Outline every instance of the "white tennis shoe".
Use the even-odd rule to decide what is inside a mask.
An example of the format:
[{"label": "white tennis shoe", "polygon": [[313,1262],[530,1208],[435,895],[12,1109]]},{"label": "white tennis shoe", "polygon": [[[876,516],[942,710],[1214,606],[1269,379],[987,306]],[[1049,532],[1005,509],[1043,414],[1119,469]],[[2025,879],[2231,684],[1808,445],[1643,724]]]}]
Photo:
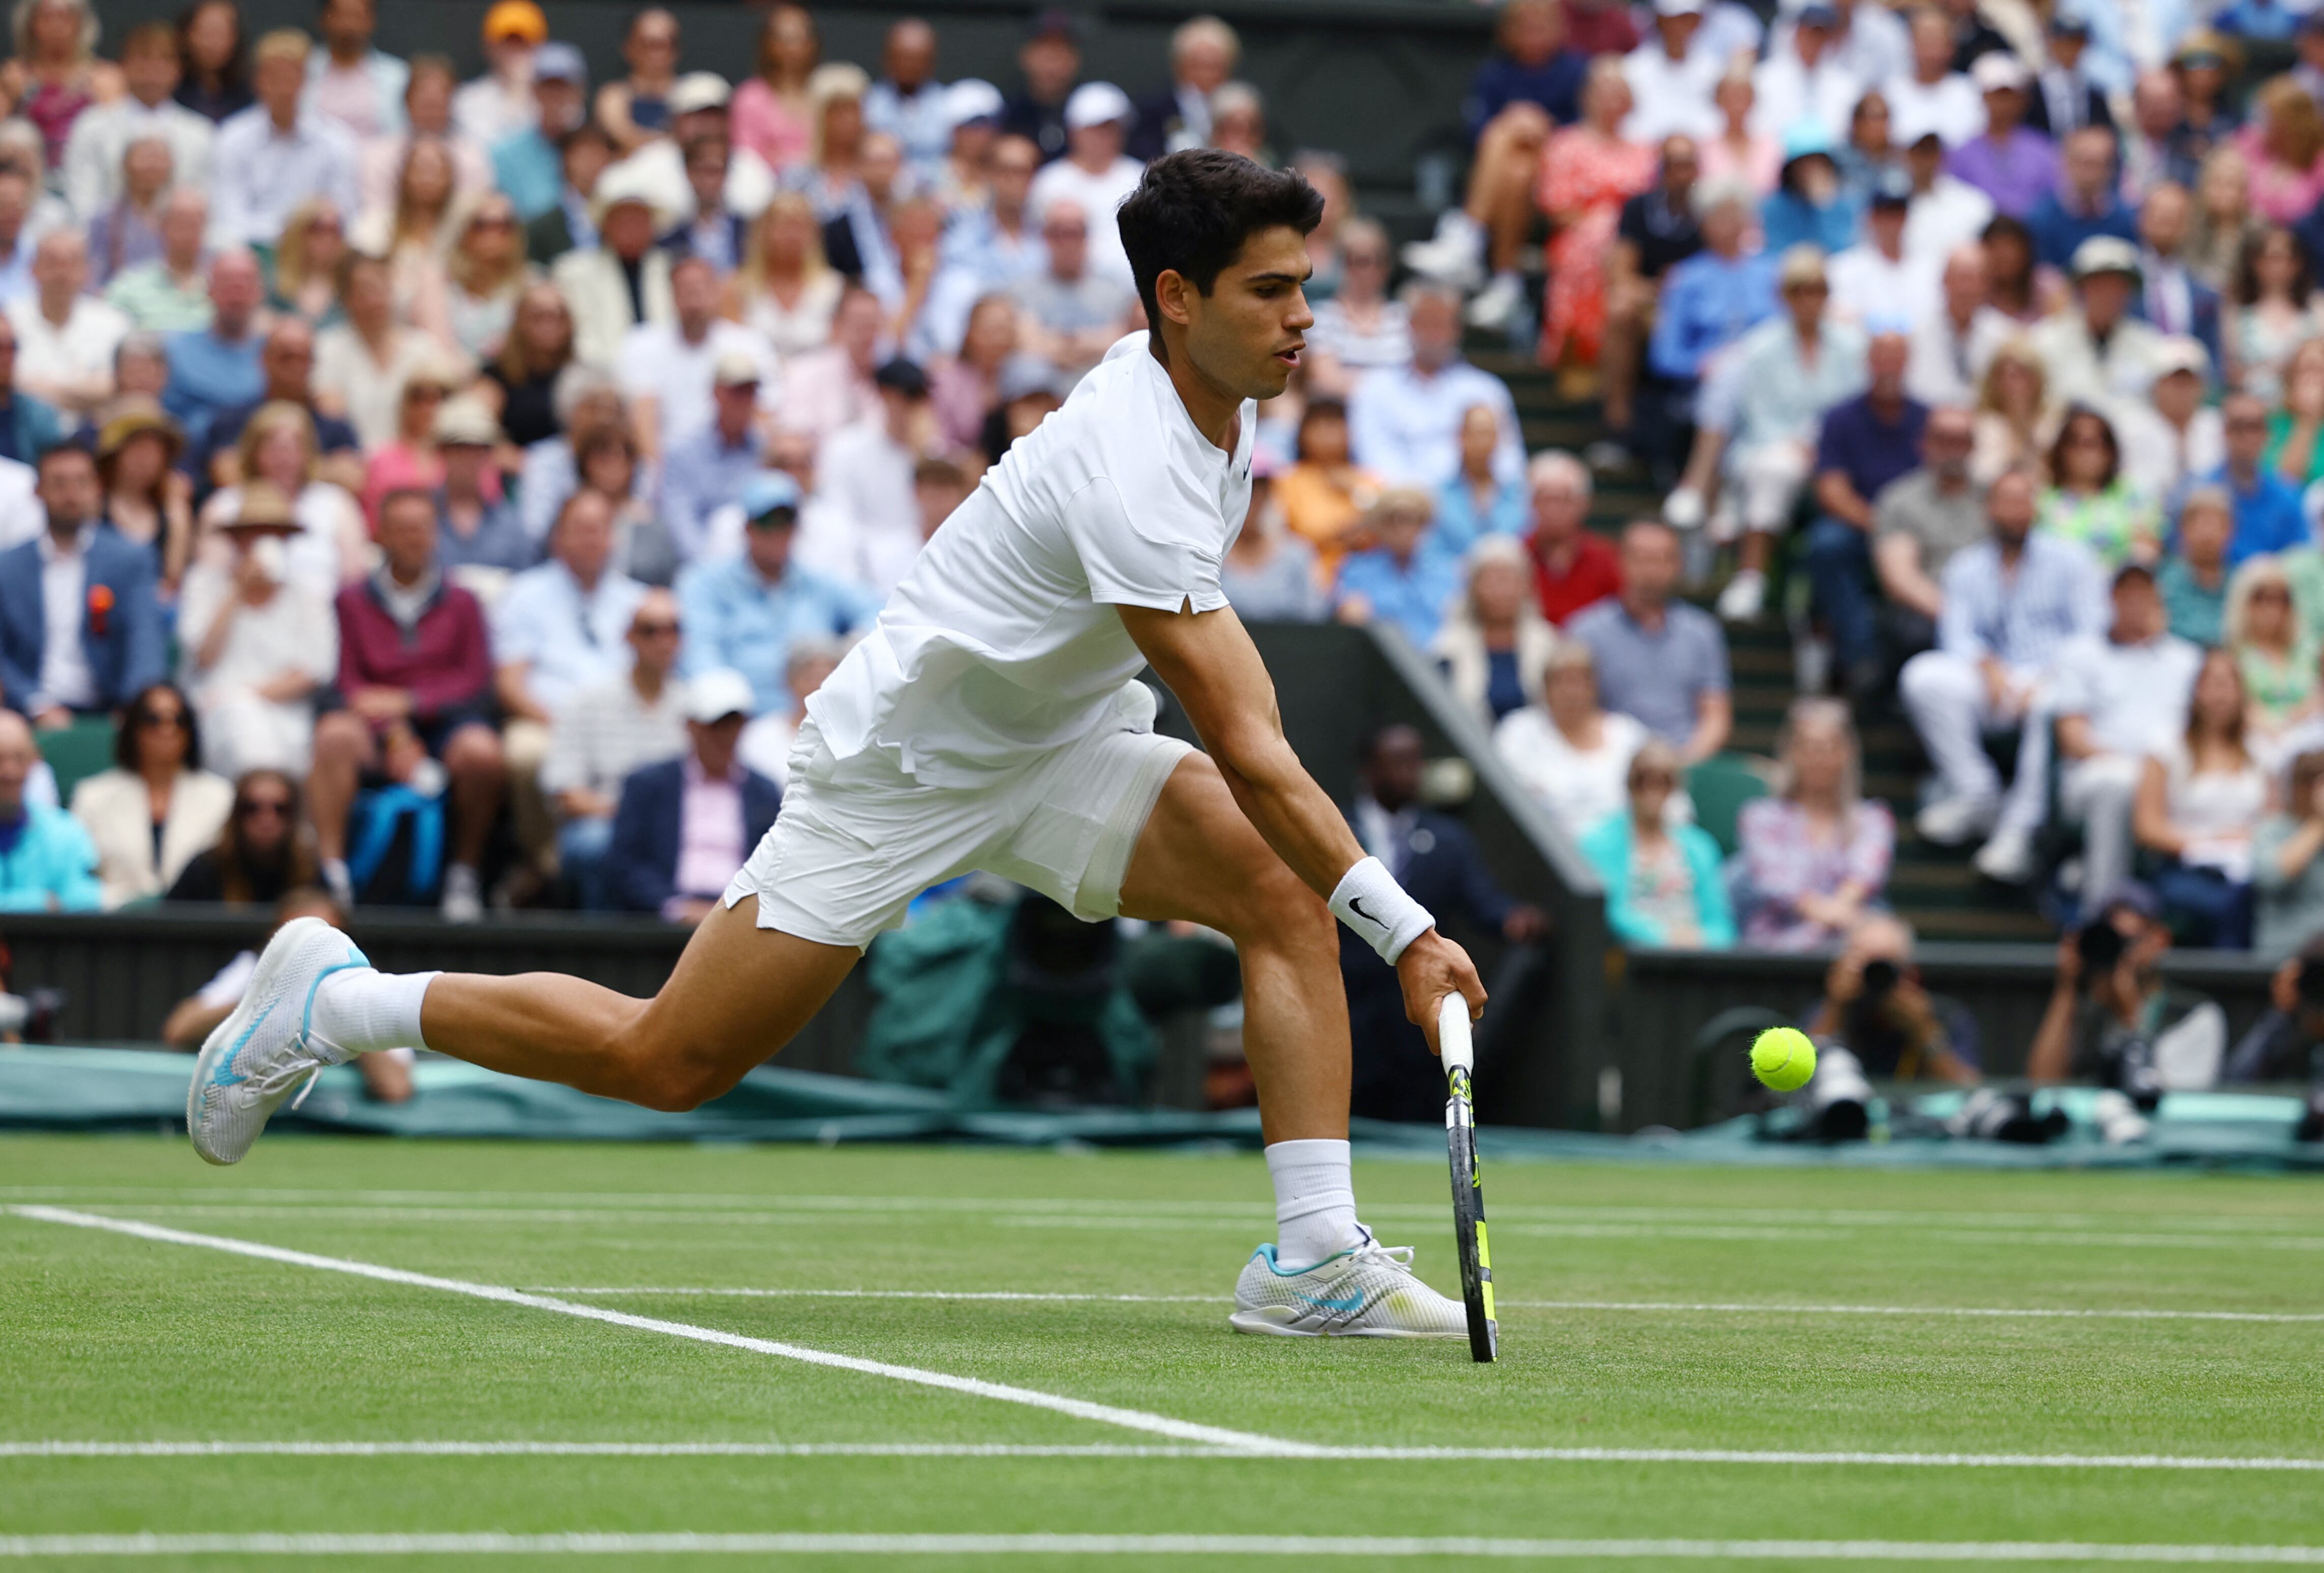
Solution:
[{"label": "white tennis shoe", "polygon": [[1413,1274],[1413,1247],[1387,1247],[1370,1240],[1302,1271],[1287,1272],[1278,1266],[1274,1245],[1260,1245],[1239,1277],[1231,1326],[1239,1332],[1298,1337],[1467,1338],[1468,1333],[1464,1305],[1439,1293]]},{"label": "white tennis shoe", "polygon": [[216,1165],[236,1164],[254,1143],[272,1114],[288,1097],[304,1090],[325,1066],[345,1062],[355,1055],[317,1036],[312,1028],[315,996],[324,979],[343,970],[369,967],[368,960],[345,934],[318,918],[302,917],[282,926],[262,953],[240,1005],[208,1035],[195,1062],[186,1108],[189,1136],[199,1156]]}]

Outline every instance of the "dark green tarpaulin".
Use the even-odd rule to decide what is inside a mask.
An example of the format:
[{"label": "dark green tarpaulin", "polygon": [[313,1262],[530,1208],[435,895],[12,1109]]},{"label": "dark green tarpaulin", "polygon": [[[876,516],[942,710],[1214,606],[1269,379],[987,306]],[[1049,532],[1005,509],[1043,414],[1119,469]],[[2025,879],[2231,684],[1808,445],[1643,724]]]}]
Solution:
[{"label": "dark green tarpaulin", "polygon": [[[961,1109],[939,1092],[763,1066],[732,1092],[689,1114],[665,1114],[433,1058],[416,1066],[417,1096],[400,1107],[368,1101],[352,1069],[327,1071],[300,1111],[277,1116],[276,1127],[317,1132],[514,1139],[872,1142],[962,1141],[1020,1145],[1260,1145],[1256,1111],[1201,1114],[1146,1110],[1020,1112]],[[2074,1136],[2045,1147],[1930,1139],[1858,1143],[1831,1148],[1762,1139],[1757,1122],[1743,1118],[1693,1133],[1621,1137],[1485,1127],[1483,1150],[1497,1158],[1856,1166],[1952,1166],[1985,1168],[2134,1167],[2179,1164],[2324,1171],[2324,1145],[2296,1145],[2290,1137],[2301,1108],[2297,1099],[2232,1093],[2184,1093],[2166,1097],[2151,1141],[2110,1148],[2088,1133],[2089,1094],[2070,1090],[2056,1095],[2078,1121]],[[127,1049],[0,1047],[0,1129],[152,1131],[181,1129],[190,1055]],[[1435,1127],[1357,1121],[1353,1135],[1369,1154],[1443,1157],[1442,1134]],[[1953,1094],[1921,1099],[1922,1112],[1941,1116]]]}]

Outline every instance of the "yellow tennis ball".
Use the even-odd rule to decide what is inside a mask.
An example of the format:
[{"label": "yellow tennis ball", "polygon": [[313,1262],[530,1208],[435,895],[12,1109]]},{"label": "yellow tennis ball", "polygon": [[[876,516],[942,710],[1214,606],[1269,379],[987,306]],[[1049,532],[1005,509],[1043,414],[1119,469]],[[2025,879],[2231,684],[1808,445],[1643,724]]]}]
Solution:
[{"label": "yellow tennis ball", "polygon": [[1804,1085],[1813,1076],[1817,1057],[1813,1044],[1804,1034],[1790,1026],[1777,1026],[1762,1031],[1754,1043],[1749,1055],[1754,1073],[1764,1085],[1777,1091],[1790,1092]]}]

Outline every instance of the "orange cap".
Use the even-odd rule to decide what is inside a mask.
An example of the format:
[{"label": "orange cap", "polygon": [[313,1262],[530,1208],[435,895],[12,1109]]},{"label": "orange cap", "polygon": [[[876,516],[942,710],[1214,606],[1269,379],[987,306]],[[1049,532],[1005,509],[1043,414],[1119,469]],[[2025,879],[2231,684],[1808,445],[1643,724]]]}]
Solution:
[{"label": "orange cap", "polygon": [[548,40],[549,30],[545,14],[535,0],[497,0],[485,15],[482,34],[488,42],[512,36],[537,45]]}]

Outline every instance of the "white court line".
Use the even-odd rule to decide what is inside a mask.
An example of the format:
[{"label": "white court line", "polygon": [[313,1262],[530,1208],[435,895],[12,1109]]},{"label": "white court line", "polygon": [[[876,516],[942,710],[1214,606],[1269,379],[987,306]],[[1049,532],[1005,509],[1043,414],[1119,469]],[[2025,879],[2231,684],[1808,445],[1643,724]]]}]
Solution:
[{"label": "white court line", "polygon": [[[685,1208],[425,1207],[395,1204],[281,1205],[234,1202],[179,1204],[126,1202],[94,1204],[181,1218],[359,1219],[386,1223],[513,1222],[600,1227],[610,1222],[737,1226],[835,1225],[853,1221],[839,1211]],[[1919,1238],[1980,1245],[2324,1251],[2324,1235],[2262,1234],[2254,1232],[2172,1233],[1941,1228],[1917,1229]],[[1496,1234],[1531,1237],[1627,1240],[1655,1238],[1745,1242],[1831,1241],[1836,1235],[1873,1225],[1834,1224],[1826,1226],[1528,1222],[1494,1218]],[[1262,1217],[1183,1216],[1093,1211],[1074,1214],[997,1210],[987,1213],[985,1221],[1012,1228],[1128,1230],[1267,1229]]]},{"label": "white court line", "polygon": [[2324,1473],[2324,1458],[2212,1457],[2155,1455],[1997,1454],[1668,1449],[1472,1447],[1302,1447],[1278,1451],[1171,1446],[915,1443],[622,1442],[468,1440],[332,1441],[289,1440],[78,1441],[0,1441],[0,1458],[153,1458],[243,1457],[385,1458],[399,1457],[1096,1458],[1225,1459],[1243,1464],[1256,1458],[1309,1461],[1471,1461],[1958,1468],[2004,1468]]},{"label": "white court line", "polygon": [[377,1265],[44,1206],[19,1205],[10,1210],[28,1219],[118,1233],[162,1243],[203,1247],[246,1256],[532,1308],[596,1321],[1032,1407],[1190,1442],[1273,1451],[1298,1449],[1302,1444],[983,1380],[862,1358],[678,1322],[641,1317],[499,1286],[420,1274]]},{"label": "white court line", "polygon": [[1179,1556],[1244,1557],[1271,1555],[1383,1558],[1454,1557],[1578,1560],[1641,1559],[2010,1563],[2027,1562],[2324,1566],[2324,1546],[2192,1545],[2052,1541],[1993,1542],[1848,1541],[1532,1540],[1493,1538],[1151,1534],[509,1533],[227,1534],[33,1535],[0,1537],[0,1557],[246,1555],[660,1554],[987,1555]]},{"label": "white court line", "polygon": [[[2124,1308],[2092,1309],[1786,1304],[1502,1299],[1496,1302],[1500,1308],[1646,1312],[1912,1317],[1942,1316],[1985,1319],[2175,1320],[2306,1324],[2324,1323],[2324,1311],[2310,1313]],[[1167,1303],[1227,1304],[1229,1296],[1120,1294],[997,1291],[939,1291],[687,1286],[562,1286],[529,1291],[549,1295],[861,1299],[989,1302]]]}]

